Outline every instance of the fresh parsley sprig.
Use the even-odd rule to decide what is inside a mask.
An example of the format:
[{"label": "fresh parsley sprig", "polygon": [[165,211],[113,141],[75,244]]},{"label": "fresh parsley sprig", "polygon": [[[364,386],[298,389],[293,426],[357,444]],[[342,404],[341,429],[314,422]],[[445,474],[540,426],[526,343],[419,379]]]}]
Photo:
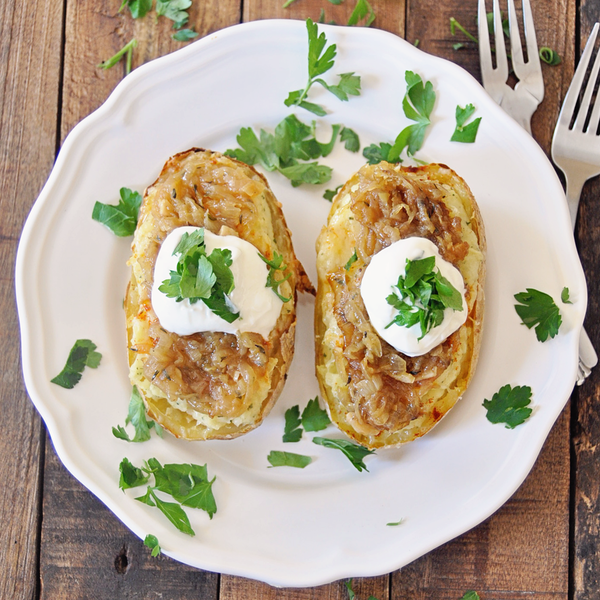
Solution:
[{"label": "fresh parsley sprig", "polygon": [[120,61],[123,56],[126,56],[126,67],[125,71],[128,75],[131,71],[133,50],[137,45],[137,40],[133,37],[128,43],[110,58],[97,65],[97,67],[106,70],[113,67]]},{"label": "fresh parsley sprig", "polygon": [[96,351],[97,346],[89,339],[77,339],[70,351],[65,366],[61,372],[50,381],[66,389],[72,389],[80,380],[85,367],[96,368],[99,366],[102,356],[99,352]]},{"label": "fresh parsley sprig", "polygon": [[204,229],[200,228],[190,234],[184,232],[172,255],[180,255],[177,264],[176,271],[170,271],[170,279],[164,280],[158,289],[170,298],[175,298],[177,302],[188,299],[191,304],[201,300],[209,307],[211,311],[229,323],[239,318],[239,314],[230,303],[228,296],[235,288],[233,274],[230,268],[232,263],[231,253],[229,249],[215,248],[208,256],[204,240]]},{"label": "fresh parsley sprig", "polygon": [[402,162],[401,155],[406,148],[407,155],[412,157],[422,146],[427,128],[431,123],[430,116],[436,101],[436,94],[430,81],[423,82],[422,78],[417,74],[408,70],[404,73],[407,89],[402,102],[403,111],[406,117],[415,123],[404,128],[398,135],[393,145],[386,142],[379,144],[372,144],[363,150],[363,155],[371,165],[384,160],[392,163]]},{"label": "fresh parsley sprig", "polygon": [[158,435],[162,438],[162,429],[160,425],[154,421],[146,419],[146,408],[138,389],[135,385],[132,389],[125,426],[131,423],[136,431],[132,439],[123,426],[119,425],[112,428],[113,435],[119,439],[129,442],[143,442],[151,439],[151,430],[154,428]]},{"label": "fresh parsley sprig", "polygon": [[549,337],[552,338],[556,336],[562,323],[562,318],[559,310],[552,297],[545,293],[535,289],[527,288],[526,291],[513,295],[519,304],[515,304],[515,309],[523,324],[530,328],[535,327],[536,338],[541,342],[545,342]]},{"label": "fresh parsley sprig", "polygon": [[[141,502],[158,508],[178,530],[191,536],[195,535],[183,506],[204,510],[211,519],[217,510],[216,502],[213,494],[212,487],[216,477],[209,479],[206,465],[186,464],[167,464],[163,465],[155,458],[150,458],[142,468],[136,467],[125,457],[119,466],[120,474],[119,486],[122,490],[138,487],[147,483],[152,475],[155,481],[153,485],[149,485],[144,495],[135,499]],[[166,502],[157,495],[156,490],[169,495],[177,502]]]},{"label": "fresh parsley sprig", "polygon": [[316,159],[327,156],[331,153],[340,133],[346,142],[344,146],[351,151],[358,151],[360,144],[355,131],[338,124],[332,126],[331,139],[327,142],[319,142],[316,138],[316,122],[309,125],[301,121],[294,115],[289,115],[275,127],[274,134],[261,129],[258,136],[251,127],[242,128],[236,139],[240,147],[226,150],[225,154],[249,165],[258,164],[269,172],[278,171],[291,181],[293,188],[303,184],[323,184],[331,179],[332,169],[328,166],[319,164]]},{"label": "fresh parsley sprig", "polygon": [[419,323],[421,331],[420,340],[432,329],[442,323],[445,309],[450,308],[455,311],[463,311],[462,294],[445,278],[441,274],[435,263],[435,255],[423,259],[406,261],[405,276],[400,275],[396,287],[398,294],[394,291],[386,299],[387,303],[396,309],[398,313],[386,328],[394,324],[408,328]]},{"label": "fresh parsley sprig", "polygon": [[311,440],[316,444],[321,445],[325,447],[339,450],[349,459],[351,463],[359,472],[363,471],[368,471],[363,459],[367,456],[375,453],[375,450],[370,450],[360,445],[350,441],[341,439],[334,439],[319,437],[315,437]]},{"label": "fresh parsley sprig", "polygon": [[528,407],[531,401],[532,391],[529,386],[518,386],[512,387],[508,384],[500,388],[500,390],[493,395],[491,400],[484,399],[483,405],[487,410],[487,417],[490,422],[495,424],[502,423],[508,428],[513,429],[524,422],[532,414],[532,409]]},{"label": "fresh parsley sprig", "polygon": [[466,143],[474,143],[476,139],[481,117],[476,118],[467,124],[466,121],[472,116],[476,109],[473,104],[468,104],[463,108],[457,105],[455,112],[456,125],[455,130],[451,138],[451,141]]},{"label": "fresh parsley sprig", "polygon": [[120,190],[120,198],[117,205],[110,205],[99,202],[95,202],[92,213],[92,219],[103,224],[107,227],[116,235],[122,237],[132,236],[134,232],[137,224],[139,211],[142,201],[142,196],[137,192],[123,186]]},{"label": "fresh parsley sprig", "polygon": [[298,404],[287,410],[285,414],[285,425],[284,429],[283,442],[299,442],[302,436],[302,427],[307,432],[316,432],[325,429],[331,422],[326,411],[320,407],[318,396],[313,399],[309,400],[301,415]]},{"label": "fresh parsley sprig", "polygon": [[364,18],[364,26],[368,27],[375,21],[375,13],[371,5],[367,0],[358,0],[348,20],[347,25],[352,26],[358,25]]},{"label": "fresh parsley sprig", "polygon": [[287,410],[285,413],[285,420],[284,433],[282,439],[283,443],[292,443],[300,441],[303,432],[302,432],[299,406],[295,405]]},{"label": "fresh parsley sprig", "polygon": [[174,22],[173,28],[180,29],[189,21],[189,15],[187,11],[192,5],[192,0],[156,0],[156,12],[157,16],[164,16]]},{"label": "fresh parsley sprig", "polygon": [[[270,261],[260,253],[258,253],[260,258],[267,264],[268,268],[267,278],[265,287],[269,287],[281,301],[285,303],[290,301],[292,297],[286,298],[279,293],[279,286],[291,277],[291,272],[284,276],[284,273],[287,267],[283,262],[283,256],[275,251],[273,257]],[[281,279],[276,279],[276,274],[279,270],[283,276]]]},{"label": "fresh parsley sprig", "polygon": [[318,25],[309,18],[305,21],[308,34],[308,79],[304,89],[292,91],[284,102],[286,106],[299,106],[319,116],[327,115],[325,109],[319,105],[305,100],[313,84],[318,83],[341,100],[346,102],[352,94],[356,96],[360,95],[361,78],[353,72],[339,74],[339,82],[335,85],[328,84],[320,76],[327,72],[333,67],[337,51],[336,44],[327,45],[327,39],[324,32],[318,33]]},{"label": "fresh parsley sprig", "polygon": [[267,459],[272,467],[288,466],[298,468],[304,468],[312,462],[312,458],[310,456],[282,451],[271,451],[268,456]]}]

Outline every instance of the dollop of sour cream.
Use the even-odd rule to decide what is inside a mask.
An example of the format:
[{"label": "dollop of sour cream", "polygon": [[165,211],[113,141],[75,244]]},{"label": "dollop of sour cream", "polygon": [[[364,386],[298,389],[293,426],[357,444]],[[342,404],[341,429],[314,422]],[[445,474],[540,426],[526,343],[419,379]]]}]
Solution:
[{"label": "dollop of sour cream", "polygon": [[[419,356],[425,354],[444,341],[466,321],[468,312],[464,292],[464,281],[459,270],[441,256],[435,244],[425,238],[409,237],[393,243],[373,256],[363,275],[360,292],[370,319],[378,334],[398,351],[410,356]],[[394,324],[387,327],[395,317],[398,311],[387,302],[386,298],[395,291],[399,295],[397,286],[399,275],[404,276],[406,271],[406,260],[418,260],[435,255],[435,263],[441,274],[461,293],[463,310],[457,311],[450,308],[445,309],[442,323],[431,329],[420,341],[421,329],[419,324],[407,327]]]},{"label": "dollop of sour cream", "polygon": [[173,252],[184,233],[190,234],[200,228],[187,226],[172,230],[162,244],[156,259],[151,299],[152,305],[162,327],[166,330],[183,336],[208,331],[232,333],[243,332],[257,332],[267,339],[280,314],[283,303],[270,288],[266,287],[268,268],[254,245],[236,236],[218,236],[205,229],[204,236],[207,256],[216,248],[230,249],[232,257],[231,270],[233,274],[235,287],[228,298],[241,315],[235,321],[229,323],[211,311],[202,300],[192,303],[187,299],[177,302],[175,298],[170,298],[158,289],[164,280],[170,279],[170,271],[176,271],[179,254],[173,256]]}]

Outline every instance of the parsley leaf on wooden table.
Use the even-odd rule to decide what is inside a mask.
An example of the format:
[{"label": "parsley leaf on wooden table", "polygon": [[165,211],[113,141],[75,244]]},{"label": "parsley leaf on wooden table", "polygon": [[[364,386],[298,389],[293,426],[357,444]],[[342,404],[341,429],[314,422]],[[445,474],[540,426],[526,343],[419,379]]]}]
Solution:
[{"label": "parsley leaf on wooden table", "polygon": [[151,549],[151,556],[154,557],[158,556],[161,552],[161,549],[158,540],[155,535],[147,534],[144,540],[144,545]]}]

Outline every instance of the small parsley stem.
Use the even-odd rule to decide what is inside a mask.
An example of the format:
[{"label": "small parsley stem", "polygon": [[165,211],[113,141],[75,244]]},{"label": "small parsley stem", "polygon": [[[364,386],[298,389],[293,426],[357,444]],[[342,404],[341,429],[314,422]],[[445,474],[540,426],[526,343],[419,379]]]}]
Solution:
[{"label": "small parsley stem", "polygon": [[129,72],[131,68],[131,57],[133,49],[137,46],[137,42],[136,38],[132,38],[125,46],[114,55],[110,58],[103,62],[98,65],[98,67],[106,70],[112,67],[117,64],[122,57],[127,53],[127,67]]},{"label": "small parsley stem", "polygon": [[475,43],[479,43],[477,38],[465,29],[454,17],[450,17],[451,29],[453,36],[455,27],[464,34],[468,38]]}]

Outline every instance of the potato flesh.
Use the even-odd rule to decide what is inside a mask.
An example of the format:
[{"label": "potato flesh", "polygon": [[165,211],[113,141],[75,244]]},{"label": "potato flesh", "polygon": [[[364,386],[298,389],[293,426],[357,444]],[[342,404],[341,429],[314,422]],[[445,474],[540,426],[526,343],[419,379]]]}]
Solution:
[{"label": "potato flesh", "polygon": [[[332,417],[347,434],[366,446],[375,447],[398,445],[424,434],[445,414],[463,392],[472,374],[478,353],[482,314],[485,238],[478,209],[466,184],[448,168],[437,165],[405,169],[385,163],[364,167],[345,184],[334,201],[328,222],[317,242],[317,267],[319,279],[316,326],[317,375]],[[464,278],[469,316],[466,324],[426,355],[411,358],[399,352],[379,337],[369,320],[360,293],[362,276],[372,256],[395,241],[412,236],[424,237],[436,244],[442,257],[460,270]],[[357,259],[347,271],[345,265],[355,251]]]}]

